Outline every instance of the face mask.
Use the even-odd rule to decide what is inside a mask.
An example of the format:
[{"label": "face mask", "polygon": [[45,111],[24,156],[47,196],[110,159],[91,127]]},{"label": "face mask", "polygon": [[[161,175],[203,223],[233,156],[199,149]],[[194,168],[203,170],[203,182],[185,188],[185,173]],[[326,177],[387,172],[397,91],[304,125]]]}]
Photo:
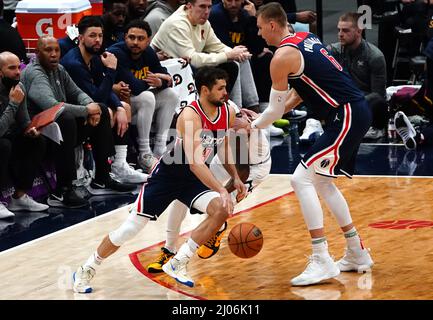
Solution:
[{"label": "face mask", "polygon": [[9,92],[10,90],[10,89],[16,86],[21,81],[18,79],[14,79],[6,77],[3,77],[2,80],[2,82],[5,87]]}]

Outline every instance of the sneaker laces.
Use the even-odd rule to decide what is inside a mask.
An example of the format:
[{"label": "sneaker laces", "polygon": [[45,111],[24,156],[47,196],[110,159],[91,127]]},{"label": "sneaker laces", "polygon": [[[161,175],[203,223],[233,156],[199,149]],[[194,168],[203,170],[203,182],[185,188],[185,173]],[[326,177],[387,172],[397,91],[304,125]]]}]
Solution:
[{"label": "sneaker laces", "polygon": [[218,237],[222,234],[221,233],[225,231],[227,227],[227,222],[225,222],[224,228],[223,230],[219,230],[209,239],[208,240],[204,245],[208,247],[208,248],[212,248],[216,243],[218,241]]},{"label": "sneaker laces", "polygon": [[312,272],[315,264],[318,264],[318,255],[311,254],[313,255],[309,255],[311,256],[304,255],[308,260],[307,264],[306,262],[306,267],[302,274],[308,274]]},{"label": "sneaker laces", "polygon": [[410,139],[411,137],[410,131],[407,126],[405,126],[403,127],[397,128],[397,130],[399,134],[403,140],[404,141],[406,141]]},{"label": "sneaker laces", "polygon": [[178,267],[179,273],[183,276],[187,278],[189,278],[187,271],[187,266],[189,262],[189,260],[185,258],[181,260],[177,260],[179,261]]},{"label": "sneaker laces", "polygon": [[161,251],[157,259],[158,263],[163,264],[166,259],[167,259],[169,255],[170,254],[166,253],[162,248]]},{"label": "sneaker laces", "polygon": [[219,235],[218,232],[216,233],[209,239],[208,240],[204,245],[209,248],[212,248],[215,244],[217,241]]},{"label": "sneaker laces", "polygon": [[95,275],[95,271],[94,269],[90,267],[86,268],[82,267],[83,272],[80,273],[80,282],[85,281],[85,282],[89,282],[94,276]]}]

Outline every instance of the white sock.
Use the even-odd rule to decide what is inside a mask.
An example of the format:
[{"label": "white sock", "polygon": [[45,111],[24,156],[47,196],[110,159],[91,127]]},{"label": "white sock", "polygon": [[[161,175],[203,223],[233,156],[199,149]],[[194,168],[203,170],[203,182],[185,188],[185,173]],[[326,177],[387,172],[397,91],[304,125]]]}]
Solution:
[{"label": "white sock", "polygon": [[90,267],[96,270],[97,267],[103,262],[104,258],[100,257],[97,252],[96,250],[87,260],[85,264],[84,263],[84,267]]},{"label": "white sock", "polygon": [[324,254],[328,255],[328,245],[326,239],[326,237],[322,237],[320,238],[312,238],[312,248],[313,254],[315,254],[324,255]]},{"label": "white sock", "polygon": [[156,134],[155,136],[154,153],[155,155],[159,157],[160,156],[165,152],[166,148],[166,136],[164,135]]},{"label": "white sock", "polygon": [[143,154],[151,154],[152,152],[150,148],[149,139],[145,139],[137,138],[138,147],[140,155]]},{"label": "white sock", "polygon": [[127,154],[127,145],[115,145],[115,155],[113,164],[120,164],[126,162]]},{"label": "white sock", "polygon": [[355,227],[353,227],[353,228],[345,232],[344,233],[347,243],[347,247],[351,249],[364,249],[362,242],[357,231]]},{"label": "white sock", "polygon": [[168,214],[167,226],[166,237],[166,242],[164,246],[168,250],[173,253],[176,253],[177,243],[179,236],[180,229],[182,222],[184,219],[189,208],[181,202],[176,200],[169,206],[167,214]]}]

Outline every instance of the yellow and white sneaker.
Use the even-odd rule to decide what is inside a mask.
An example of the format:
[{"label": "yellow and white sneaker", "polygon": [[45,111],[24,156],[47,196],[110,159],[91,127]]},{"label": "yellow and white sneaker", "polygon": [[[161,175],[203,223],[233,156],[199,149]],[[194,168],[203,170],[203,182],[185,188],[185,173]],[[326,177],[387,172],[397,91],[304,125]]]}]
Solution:
[{"label": "yellow and white sneaker", "polygon": [[162,267],[165,264],[173,257],[174,257],[175,253],[170,252],[169,250],[164,247],[162,247],[159,255],[155,262],[148,264],[146,268],[149,273],[159,273],[163,272]]}]

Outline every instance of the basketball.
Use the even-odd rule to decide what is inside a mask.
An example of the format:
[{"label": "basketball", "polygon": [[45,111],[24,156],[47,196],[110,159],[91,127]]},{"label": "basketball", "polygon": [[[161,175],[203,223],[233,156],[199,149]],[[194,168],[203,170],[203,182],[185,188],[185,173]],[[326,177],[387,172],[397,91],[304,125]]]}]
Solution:
[{"label": "basketball", "polygon": [[251,223],[239,223],[232,228],[228,236],[228,241],[229,247],[232,253],[237,256],[244,259],[253,257],[259,253],[263,245],[263,236],[261,231],[258,227]]}]

